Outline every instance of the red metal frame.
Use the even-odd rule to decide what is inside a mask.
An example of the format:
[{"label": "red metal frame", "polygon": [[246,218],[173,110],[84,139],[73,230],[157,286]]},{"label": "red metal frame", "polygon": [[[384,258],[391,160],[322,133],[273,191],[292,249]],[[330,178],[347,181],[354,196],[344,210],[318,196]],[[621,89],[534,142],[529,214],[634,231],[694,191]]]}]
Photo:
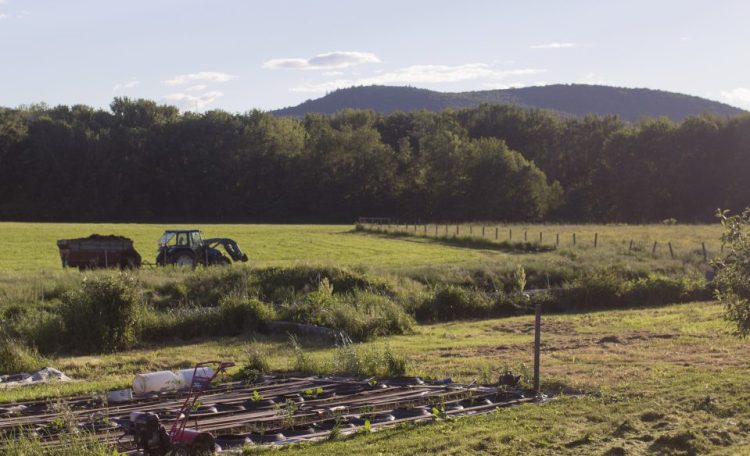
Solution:
[{"label": "red metal frame", "polygon": [[[177,418],[173,423],[169,432],[170,441],[174,443],[178,442],[191,443],[201,432],[185,429],[191,413],[199,396],[209,387],[212,382],[219,374],[235,364],[231,362],[219,361],[205,361],[195,365],[191,382],[186,399],[177,414]],[[197,375],[200,368],[215,366],[214,373],[209,377]]]}]

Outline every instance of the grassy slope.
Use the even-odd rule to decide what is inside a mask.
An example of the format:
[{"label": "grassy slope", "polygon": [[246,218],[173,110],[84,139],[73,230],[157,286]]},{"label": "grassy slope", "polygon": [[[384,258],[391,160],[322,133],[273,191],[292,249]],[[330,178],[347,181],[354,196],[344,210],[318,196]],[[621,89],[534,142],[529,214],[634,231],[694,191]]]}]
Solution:
[{"label": "grassy slope", "polygon": [[[750,449],[750,345],[731,336],[721,317],[721,307],[714,304],[697,303],[660,308],[549,316],[543,319],[543,385],[552,392],[562,387],[569,393],[543,406],[526,406],[482,416],[414,428],[400,428],[336,442],[298,447],[285,451],[306,454],[356,454],[385,452],[389,454],[435,453],[440,454],[638,454],[653,451],[669,454],[742,454]],[[361,349],[386,344],[409,358],[411,374],[436,377],[451,376],[458,380],[494,380],[506,365],[520,373],[531,363],[532,319],[525,317],[419,326],[413,335],[389,337],[363,345]],[[241,361],[246,345],[253,340],[267,348],[274,369],[290,369],[291,353],[284,339],[250,334],[246,337],[147,349],[99,357],[66,357],[55,360],[55,365],[80,381],[60,388],[59,392],[68,393],[127,385],[135,371],[182,367],[207,358],[227,358]],[[1,392],[0,401],[53,393],[56,386]],[[331,360],[331,347],[309,347],[311,354],[322,362]],[[607,336],[617,336],[618,340],[607,342]]]}]

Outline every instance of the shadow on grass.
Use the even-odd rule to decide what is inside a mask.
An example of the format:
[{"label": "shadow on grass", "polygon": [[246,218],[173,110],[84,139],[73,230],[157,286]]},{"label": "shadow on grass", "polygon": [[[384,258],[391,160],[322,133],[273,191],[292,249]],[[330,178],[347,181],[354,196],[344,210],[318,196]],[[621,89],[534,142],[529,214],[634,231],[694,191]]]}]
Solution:
[{"label": "shadow on grass", "polygon": [[355,229],[344,233],[353,234],[365,234],[390,239],[411,239],[454,247],[471,249],[492,250],[507,253],[523,254],[548,252],[556,250],[554,246],[528,242],[507,242],[509,241],[496,242],[488,239],[465,236],[441,236],[437,237],[421,236],[408,233],[399,232],[395,233],[363,229]]}]

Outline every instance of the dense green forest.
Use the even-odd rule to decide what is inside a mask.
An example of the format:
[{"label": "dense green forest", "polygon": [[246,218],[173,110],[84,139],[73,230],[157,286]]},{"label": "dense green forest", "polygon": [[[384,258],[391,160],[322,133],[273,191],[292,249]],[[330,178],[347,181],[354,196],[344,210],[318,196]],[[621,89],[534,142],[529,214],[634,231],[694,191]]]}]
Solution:
[{"label": "dense green forest", "polygon": [[750,204],[750,117],[691,117],[678,124],[662,117],[629,124],[614,116],[573,118],[541,110],[531,110],[505,105],[486,105],[454,111],[381,114],[364,110],[347,110],[331,116],[310,114],[298,120],[256,111],[240,114],[217,111],[180,114],[176,108],[148,101],[117,98],[106,111],[83,106],[35,106],[0,110],[0,220],[143,221],[351,221],[359,216],[391,216],[403,220],[608,221],[641,222],[675,218],[681,221],[711,220],[717,207],[739,209]]}]

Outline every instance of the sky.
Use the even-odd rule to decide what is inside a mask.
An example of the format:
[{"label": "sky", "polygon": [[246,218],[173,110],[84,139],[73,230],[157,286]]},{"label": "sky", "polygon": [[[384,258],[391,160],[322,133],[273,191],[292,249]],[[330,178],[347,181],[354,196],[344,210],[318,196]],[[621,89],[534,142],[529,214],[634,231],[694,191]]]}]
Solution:
[{"label": "sky", "polygon": [[238,0],[0,0],[0,106],[13,107],[30,103],[81,104],[106,108],[114,97],[145,98],[195,111],[222,109],[232,112],[278,109],[322,96],[336,88],[370,84],[411,86],[451,92],[565,83],[583,83],[659,89],[699,96],[750,109],[750,0],[511,1],[309,0],[242,1]]}]

